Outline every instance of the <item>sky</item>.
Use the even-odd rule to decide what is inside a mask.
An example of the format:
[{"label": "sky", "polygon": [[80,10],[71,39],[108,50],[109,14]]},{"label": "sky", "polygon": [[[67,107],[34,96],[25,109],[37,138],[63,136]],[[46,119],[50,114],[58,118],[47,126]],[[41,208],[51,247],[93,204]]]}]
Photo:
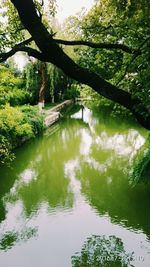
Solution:
[{"label": "sky", "polygon": [[87,10],[90,9],[94,2],[94,0],[57,0],[58,8],[58,10],[57,17],[60,22],[63,22],[65,19],[66,18],[71,15],[74,15],[82,9],[82,7],[86,8]]}]

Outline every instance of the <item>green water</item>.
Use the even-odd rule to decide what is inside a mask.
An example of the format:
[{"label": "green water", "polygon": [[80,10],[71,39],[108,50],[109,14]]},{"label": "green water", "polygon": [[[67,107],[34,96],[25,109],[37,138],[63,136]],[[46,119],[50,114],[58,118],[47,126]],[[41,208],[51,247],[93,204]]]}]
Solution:
[{"label": "green water", "polygon": [[150,213],[149,209],[150,199],[150,186],[142,184],[135,187],[131,186],[128,179],[128,175],[131,162],[138,149],[143,145],[148,133],[137,125],[133,126],[120,119],[109,119],[88,109],[84,108],[66,118],[46,131],[44,135],[23,146],[16,151],[16,158],[10,167],[1,167],[0,172],[0,267],[66,267],[77,266],[83,267],[88,266],[92,267],[101,266],[127,266],[150,267]]}]

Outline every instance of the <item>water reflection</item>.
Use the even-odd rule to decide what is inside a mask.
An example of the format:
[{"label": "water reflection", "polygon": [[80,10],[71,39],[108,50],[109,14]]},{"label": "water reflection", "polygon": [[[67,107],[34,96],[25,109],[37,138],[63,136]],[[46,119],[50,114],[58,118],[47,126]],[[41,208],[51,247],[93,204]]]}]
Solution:
[{"label": "water reflection", "polygon": [[[70,158],[70,151],[73,158],[77,157],[80,145],[80,136],[79,132],[81,125],[81,121],[76,123],[66,121],[62,128],[57,128],[56,133],[54,130],[53,138],[51,138],[51,131],[47,131],[45,137],[37,139],[32,143],[27,145],[25,152],[23,147],[18,150],[18,154],[10,169],[3,167],[3,181],[8,181],[11,185],[6,191],[2,190],[1,203],[1,221],[5,221],[0,225],[0,229],[3,229],[4,234],[2,235],[1,242],[3,244],[3,240],[13,240],[12,245],[21,239],[15,239],[16,233],[16,225],[20,226],[15,218],[20,217],[24,228],[27,219],[37,217],[45,205],[48,213],[57,212],[63,210],[68,210],[72,208],[74,199],[73,191],[70,188],[70,182],[66,176],[65,169],[65,164]],[[69,129],[66,128],[68,124],[73,126]],[[14,218],[11,218],[11,214],[13,214]],[[82,123],[84,128],[87,126]],[[18,230],[22,232],[23,228]],[[10,225],[12,221],[14,225]],[[24,239],[24,235],[20,236]],[[1,249],[4,247],[2,244]],[[9,230],[9,236],[8,233],[8,228]]]},{"label": "water reflection", "polygon": [[85,194],[90,204],[96,208],[100,214],[109,214],[113,222],[121,223],[125,225],[129,228],[136,229],[140,229],[147,234],[150,239],[149,223],[150,225],[150,215],[148,206],[150,198],[150,188],[144,185],[138,186],[135,188],[130,187],[126,178],[126,176],[122,171],[120,161],[113,158],[109,161],[106,161],[106,164],[100,165],[100,163],[94,161],[88,161],[82,162],[82,166],[78,174],[78,178],[80,179],[82,186],[82,193]]},{"label": "water reflection", "polygon": [[39,231],[35,228],[24,228],[23,231],[15,232],[12,231],[8,232],[4,233],[6,234],[0,235],[0,249],[6,251],[12,248],[16,243],[21,242],[22,244],[22,241],[25,242],[29,240],[30,238],[38,236],[37,235],[37,231]]},{"label": "water reflection", "polygon": [[72,256],[72,267],[81,267],[85,266],[92,267],[101,267],[99,266],[108,267],[125,267],[134,266],[130,264],[132,261],[134,257],[134,253],[126,253],[123,243],[121,239],[114,236],[108,236],[110,237],[102,236],[97,236],[93,235],[87,239],[83,246],[80,254],[76,252],[76,255]]},{"label": "water reflection", "polygon": [[[65,178],[64,167],[65,163],[70,157],[70,153],[68,150],[68,146],[72,152],[72,156],[76,157],[78,154],[80,139],[77,131],[75,135],[73,129],[68,131],[65,128],[55,136],[55,138],[51,139],[47,136],[38,143],[31,144],[30,148],[32,152],[31,155],[27,150],[27,154],[23,156],[28,158],[27,159],[26,169],[19,170],[16,174],[16,180],[9,193],[5,195],[5,199],[11,203],[17,201],[19,198],[23,203],[24,210],[28,218],[32,212],[38,210],[39,205],[43,202],[47,202],[50,208],[63,207],[71,207],[73,203],[73,193],[68,190],[69,181]],[[15,169],[18,162],[19,158],[18,157],[12,168]],[[8,170],[7,176],[10,175],[12,170]],[[80,126],[76,124],[75,128]]]},{"label": "water reflection", "polygon": [[[11,164],[11,169],[5,168],[1,169],[0,190],[0,246],[1,250],[6,250],[15,247],[14,253],[22,255],[25,251],[16,245],[21,243],[21,241],[34,240],[29,242],[35,248],[39,250],[43,243],[43,256],[46,255],[44,264],[40,262],[38,257],[37,262],[27,266],[48,267],[51,259],[51,266],[60,267],[70,267],[71,255],[80,248],[87,236],[95,233],[97,235],[90,240],[89,245],[93,246],[94,242],[102,242],[105,238],[101,239],[98,235],[105,235],[109,233],[117,236],[111,239],[117,247],[117,241],[123,251],[123,246],[122,242],[129,246],[131,238],[135,238],[134,245],[138,251],[148,253],[150,244],[146,241],[146,237],[150,238],[150,232],[149,228],[150,220],[149,208],[150,192],[149,186],[141,185],[134,188],[130,186],[128,180],[129,162],[134,156],[136,152],[145,142],[146,132],[117,122],[113,121],[104,122],[98,116],[88,109],[83,107],[78,112],[65,119],[60,123],[49,129],[45,132],[44,136],[39,138],[17,150],[16,155],[16,160]],[[25,253],[29,253],[29,247],[32,252],[32,246],[28,245]],[[143,245],[149,248],[141,248],[140,239]],[[116,238],[124,238],[123,242]],[[36,259],[32,255],[32,262]],[[125,239],[128,234],[129,240]],[[50,246],[51,252],[47,250]],[[110,243],[107,239],[105,243]],[[66,245],[66,236],[68,242]],[[55,255],[59,254],[60,258]]]}]

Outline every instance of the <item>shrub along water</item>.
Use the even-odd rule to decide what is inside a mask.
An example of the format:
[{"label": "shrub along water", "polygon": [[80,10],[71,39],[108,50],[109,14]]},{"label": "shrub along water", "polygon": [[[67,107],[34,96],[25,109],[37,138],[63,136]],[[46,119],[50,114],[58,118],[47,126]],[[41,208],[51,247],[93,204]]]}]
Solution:
[{"label": "shrub along water", "polygon": [[39,113],[38,107],[24,106],[20,107],[22,108],[16,107],[12,107],[8,104],[6,104],[4,108],[0,110],[0,161],[1,163],[5,163],[13,159],[14,156],[12,152],[13,149],[19,146],[24,142],[29,139],[34,137],[42,131],[44,127],[44,122],[43,117],[44,116]]}]

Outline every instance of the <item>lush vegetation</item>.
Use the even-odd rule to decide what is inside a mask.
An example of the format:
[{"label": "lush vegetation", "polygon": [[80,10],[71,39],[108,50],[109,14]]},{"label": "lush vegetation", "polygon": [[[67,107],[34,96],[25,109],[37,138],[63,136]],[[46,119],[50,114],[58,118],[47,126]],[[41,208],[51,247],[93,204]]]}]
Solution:
[{"label": "lush vegetation", "polygon": [[[39,100],[39,93],[42,81],[41,73],[40,72],[41,68],[41,64],[39,61],[33,62],[28,63],[21,74],[17,68],[12,60],[11,64],[0,65],[0,162],[5,163],[13,159],[14,155],[12,152],[13,149],[19,146],[23,143],[29,139],[34,137],[42,131],[44,126],[44,117],[39,111],[37,104]],[[66,98],[70,98],[78,96],[77,90],[73,87],[71,79],[70,79],[59,70],[55,67],[50,64],[46,66],[45,73],[46,84],[44,94],[44,100],[49,103],[56,101],[58,102]]]},{"label": "lush vegetation", "polygon": [[[76,61],[83,67],[85,67],[101,75],[105,79],[125,90],[131,93],[133,98],[138,97],[143,101],[150,111],[150,81],[149,77],[150,69],[149,63],[150,57],[150,49],[149,51],[150,40],[149,19],[150,17],[149,6],[146,1],[125,1],[123,3],[120,1],[108,1],[102,0],[96,2],[95,6],[88,13],[83,16],[70,17],[66,23],[66,28],[70,39],[82,40],[101,45],[108,44],[123,44],[137,51],[136,53],[127,53],[121,49],[110,49],[94,48],[87,46],[78,46],[73,49],[76,54]],[[114,103],[108,102],[106,99],[100,98],[99,105],[108,104],[113,108],[121,111],[120,107]],[[85,89],[85,93],[89,94],[89,90]],[[148,116],[146,112],[144,116]]]},{"label": "lush vegetation", "polygon": [[12,152],[13,149],[19,146],[23,143],[29,139],[34,137],[42,131],[44,126],[44,117],[39,111],[37,104],[39,100],[39,94],[42,82],[43,77],[46,81],[44,91],[44,101],[48,103],[54,102],[54,101],[58,102],[66,98],[75,98],[78,94],[76,88],[71,79],[66,76],[63,72],[50,64],[47,64],[44,70],[45,73],[42,77],[41,71],[42,65],[39,61],[29,62],[24,68],[22,73],[17,69],[13,61],[6,64],[0,66],[0,162],[4,163],[8,162],[14,158],[14,154]]},{"label": "lush vegetation", "polygon": [[24,84],[22,79],[7,66],[3,65],[0,65],[0,106],[2,106],[8,103],[10,103],[11,106],[14,106],[24,104],[26,103],[29,95],[28,94],[24,89]]},{"label": "lush vegetation", "polygon": [[[45,81],[44,90],[44,101],[47,102],[58,102],[65,99],[74,97],[75,93],[75,89],[72,89],[72,87],[73,81],[67,76],[59,69],[53,65],[51,64],[46,64],[45,68],[44,69],[44,77]],[[23,71],[23,77],[25,85],[26,91],[27,92],[29,96],[29,100],[28,100],[31,104],[35,104],[38,103],[39,99],[39,93],[41,85],[43,80],[42,73],[42,64],[39,60],[35,62],[29,62],[25,67]]]},{"label": "lush vegetation", "polygon": [[[141,100],[150,112],[150,67],[149,63],[150,59],[150,52],[149,48],[150,42],[150,34],[149,21],[150,17],[149,4],[145,1],[123,1],[108,1],[102,0],[96,2],[95,6],[89,11],[89,13],[82,16],[70,17],[67,21],[66,26],[70,40],[82,40],[97,44],[112,43],[123,44],[137,51],[136,53],[127,53],[121,49],[116,50],[112,49],[93,48],[88,46],[77,46],[73,49],[76,54],[76,62],[81,66],[89,69],[99,74],[105,79],[124,90],[132,94],[132,99],[137,98]],[[133,159],[130,174],[131,183],[135,185],[139,182],[148,182],[147,174],[150,169],[150,160],[149,137],[144,145],[138,152]],[[86,97],[91,96],[94,100],[94,104],[90,102],[90,106],[95,105],[101,110],[112,116],[121,116],[127,118],[132,116],[131,112],[123,107],[99,95],[86,86],[82,86],[81,96]],[[140,105],[135,108],[141,111],[146,118],[148,115],[148,111],[141,109]]]},{"label": "lush vegetation", "polygon": [[43,117],[39,112],[38,108],[37,107],[25,106],[20,107],[22,108],[16,107],[12,107],[8,104],[6,104],[4,108],[0,110],[0,162],[5,163],[13,159],[14,155],[12,152],[12,149],[20,145],[24,142],[31,138],[32,138],[42,131],[44,126],[43,123]]},{"label": "lush vegetation", "polygon": [[[4,62],[18,51],[25,52],[30,58],[21,75],[7,66],[1,65],[0,100],[1,112],[5,112],[6,109],[16,106],[20,106],[28,103],[34,105],[40,102],[49,102],[60,101],[66,98],[76,97],[80,94],[84,97],[89,97],[95,100],[98,107],[106,107],[112,115],[119,114],[128,115],[132,113],[135,117],[145,128],[150,129],[150,80],[149,78],[150,68],[149,64],[150,54],[149,46],[150,42],[150,34],[149,21],[150,17],[149,4],[146,0],[142,1],[130,0],[132,1],[101,0],[97,0],[90,11],[87,13],[82,12],[74,17],[70,17],[61,28],[57,25],[54,18],[56,11],[56,0],[50,0],[47,6],[46,1],[31,0],[27,2],[23,0],[20,6],[16,0],[6,1],[1,0],[1,7],[0,11],[3,18],[0,22],[0,40],[1,44],[0,51],[0,61]],[[5,144],[10,148],[10,140],[3,131],[2,143],[2,150]],[[15,107],[15,110],[24,114],[31,113]],[[30,135],[29,127],[26,131],[26,136]],[[36,27],[33,27],[32,21],[34,21]],[[20,122],[22,125],[22,120],[20,116]]]},{"label": "lush vegetation", "polygon": [[132,161],[132,164],[130,172],[130,181],[132,185],[135,185],[139,183],[148,183],[149,181],[149,177],[148,175],[150,171],[150,137],[149,135],[144,145],[139,149],[137,153],[134,157]]}]

